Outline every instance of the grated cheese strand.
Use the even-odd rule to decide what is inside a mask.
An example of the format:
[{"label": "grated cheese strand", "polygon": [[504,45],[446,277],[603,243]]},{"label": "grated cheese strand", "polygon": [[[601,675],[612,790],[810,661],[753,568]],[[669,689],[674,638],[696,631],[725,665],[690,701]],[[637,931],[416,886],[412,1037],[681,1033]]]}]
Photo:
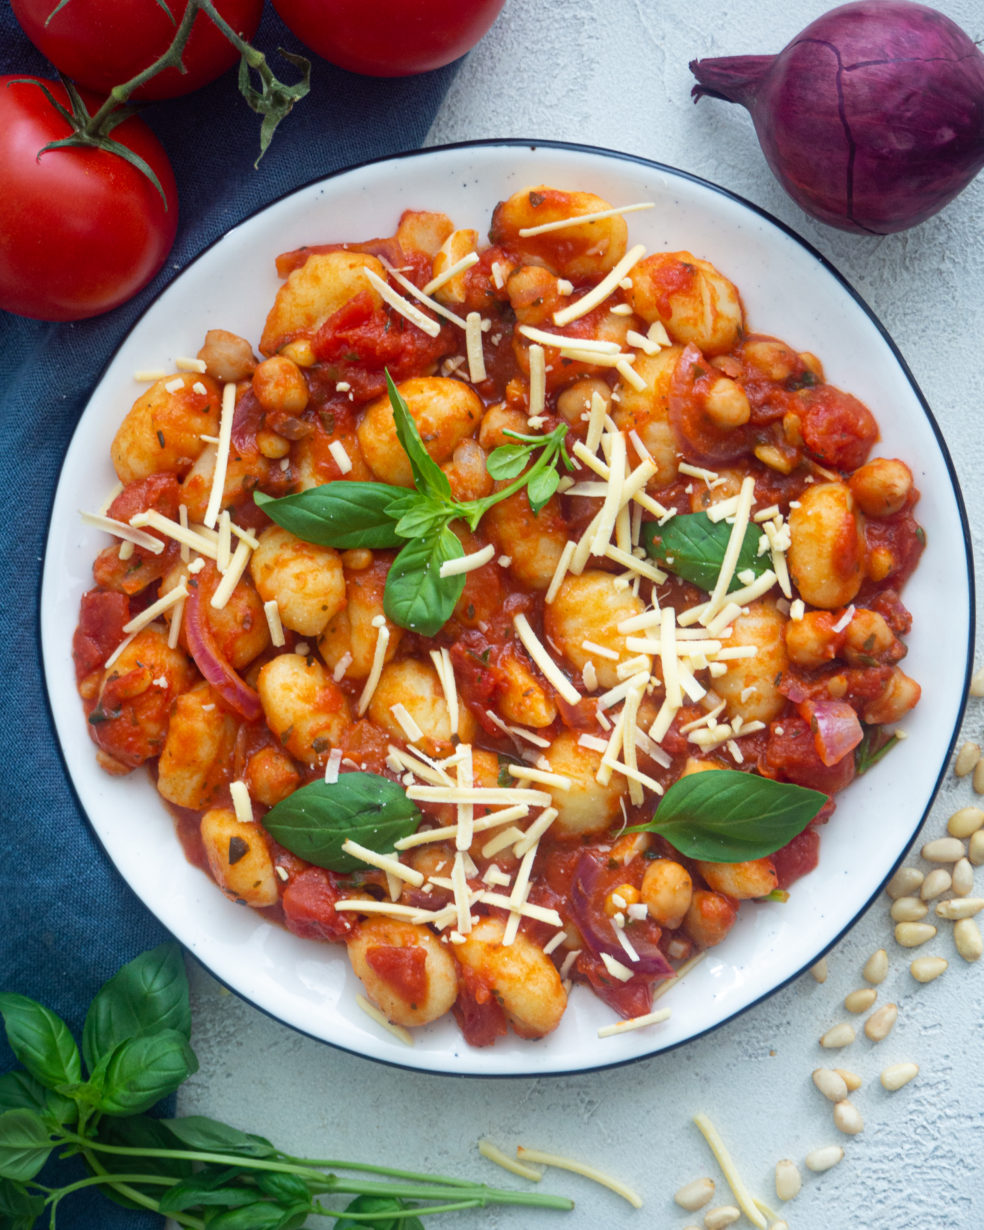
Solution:
[{"label": "grated cheese strand", "polygon": [[381,622],[377,629],[377,637],[370,672],[357,703],[357,712],[359,717],[363,716],[368,706],[378,684],[382,672],[386,652],[390,637],[390,632],[385,622]]},{"label": "grated cheese strand", "polygon": [[93,514],[80,511],[80,517],[84,523],[100,529],[133,545],[139,546],[156,554],[162,554],[166,546],[160,539],[124,523],[100,514]]},{"label": "grated cheese strand", "polygon": [[606,1187],[620,1196],[635,1208],[642,1208],[643,1199],[632,1189],[622,1182],[594,1167],[561,1155],[517,1146],[517,1156],[527,1161],[570,1171]]},{"label": "grated cheese strand", "polygon": [[396,291],[382,278],[371,269],[365,268],[363,273],[384,300],[388,304],[401,315],[429,336],[437,338],[441,328],[440,324],[426,315]]},{"label": "grated cheese strand", "polygon": [[705,1139],[720,1167],[739,1207],[748,1219],[760,1230],[767,1230],[768,1223],[757,1206],[717,1130],[705,1114],[699,1113],[693,1117],[693,1122]]},{"label": "grated cheese strand", "polygon": [[510,1172],[534,1182],[539,1182],[542,1178],[542,1172],[511,1158],[491,1142],[483,1138],[478,1142],[478,1151],[482,1156]]},{"label": "grated cheese strand", "polygon": [[476,311],[470,311],[466,317],[466,355],[469,368],[469,379],[473,384],[480,383],[486,379],[486,370],[484,358],[482,339],[482,319],[480,313]]},{"label": "grated cheese strand", "polygon": [[624,1019],[608,1025],[603,1026],[598,1029],[598,1038],[604,1038],[619,1035],[623,1033],[642,1028],[667,1020],[671,1015],[671,1009],[660,1009],[636,1017]]},{"label": "grated cheese strand", "polygon": [[629,205],[575,215],[530,227],[519,228],[518,235],[522,238],[531,237],[548,232],[580,225],[627,213],[654,208],[656,202],[642,202]]},{"label": "grated cheese strand", "polygon": [[476,251],[472,251],[445,269],[439,274],[434,276],[422,289],[422,294],[429,296],[457,275],[478,263],[480,258]]},{"label": "grated cheese strand", "polygon": [[188,589],[182,581],[162,597],[132,619],[123,625],[122,632],[134,634],[150,624],[161,614],[188,596]]},{"label": "grated cheese strand", "polygon": [[355,996],[355,1001],[361,1010],[370,1018],[408,1046],[413,1046],[413,1036],[407,1029],[388,1020],[384,1013],[363,995],[360,993]]},{"label": "grated cheese strand", "polygon": [[203,521],[207,529],[215,529],[223,497],[230,450],[232,424],[236,401],[236,384],[230,382],[223,386],[218,443],[216,450],[209,500]]},{"label": "grated cheese strand", "polygon": [[553,660],[543,644],[537,637],[524,614],[520,613],[514,617],[513,625],[523,644],[545,677],[561,697],[570,704],[578,704],[582,696]]},{"label": "grated cheese strand", "polygon": [[575,302],[555,312],[553,318],[555,325],[563,326],[585,315],[603,302],[617,289],[621,281],[646,253],[645,245],[638,244],[633,246],[596,286]]}]

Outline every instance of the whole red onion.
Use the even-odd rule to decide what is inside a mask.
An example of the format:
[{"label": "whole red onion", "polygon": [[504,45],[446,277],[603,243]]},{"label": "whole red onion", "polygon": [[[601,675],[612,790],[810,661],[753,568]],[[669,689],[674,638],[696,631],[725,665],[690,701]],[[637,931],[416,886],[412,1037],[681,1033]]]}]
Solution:
[{"label": "whole red onion", "polygon": [[928,7],[905,0],[862,0],[836,7],[806,27],[777,55],[736,56],[692,61],[690,67],[699,83],[692,91],[695,101],[704,95],[742,104],[749,110],[768,163],[790,196],[806,211],[829,225],[856,232],[882,234],[908,229],[933,215],[964,189],[984,165],[984,53],[951,19]]}]

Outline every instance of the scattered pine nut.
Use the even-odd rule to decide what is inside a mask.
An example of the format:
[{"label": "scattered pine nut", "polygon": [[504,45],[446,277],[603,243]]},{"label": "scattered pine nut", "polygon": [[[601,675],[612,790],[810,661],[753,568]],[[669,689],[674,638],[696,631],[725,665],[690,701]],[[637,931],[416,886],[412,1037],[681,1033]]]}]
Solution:
[{"label": "scattered pine nut", "polygon": [[888,972],[888,959],[886,949],[880,948],[869,957],[862,970],[862,975],[866,981],[873,985],[877,985],[883,982]]},{"label": "scattered pine nut", "polygon": [[952,884],[951,874],[942,868],[934,868],[925,879],[919,893],[920,899],[927,902],[932,900],[950,889]]},{"label": "scattered pine nut", "polygon": [[819,983],[825,983],[828,973],[827,957],[823,957],[810,968],[810,972],[814,979]]},{"label": "scattered pine nut", "polygon": [[714,1180],[706,1176],[682,1186],[674,1195],[674,1200],[681,1207],[688,1211],[696,1211],[708,1203],[714,1195],[715,1185]]},{"label": "scattered pine nut", "polygon": [[976,743],[967,740],[960,748],[954,766],[955,775],[960,778],[965,777],[974,770],[981,758],[981,747]]},{"label": "scattered pine nut", "polygon": [[977,794],[984,794],[984,761],[978,761],[974,768],[972,778],[972,787]]},{"label": "scattered pine nut", "polygon": [[953,893],[957,896],[962,897],[972,893],[974,886],[974,874],[973,865],[965,858],[958,861],[954,866],[951,878],[951,886]]},{"label": "scattered pine nut", "polygon": [[826,1068],[818,1068],[812,1072],[813,1083],[822,1094],[832,1102],[836,1103],[844,1100],[847,1096],[848,1091],[846,1082],[835,1070]]},{"label": "scattered pine nut", "polygon": [[949,920],[956,920],[970,918],[984,909],[984,898],[967,896],[943,901],[937,904],[935,913],[940,917]]},{"label": "scattered pine nut", "polygon": [[923,883],[925,876],[921,870],[915,867],[903,866],[896,871],[886,886],[886,891],[889,897],[895,899],[914,894]]},{"label": "scattered pine nut", "polygon": [[949,967],[946,959],[938,956],[918,957],[910,965],[910,973],[917,982],[928,983],[941,975]]},{"label": "scattered pine nut", "polygon": [[896,1091],[909,1082],[918,1074],[919,1069],[917,1064],[910,1062],[904,1062],[888,1066],[882,1071],[880,1079],[883,1087],[890,1092]]},{"label": "scattered pine nut", "polygon": [[863,1131],[864,1125],[863,1117],[854,1105],[846,1099],[834,1105],[833,1117],[835,1125],[839,1130],[849,1135],[856,1135]]},{"label": "scattered pine nut", "polygon": [[847,1088],[848,1092],[854,1092],[862,1086],[862,1078],[852,1071],[840,1068],[833,1069],[844,1081]]},{"label": "scattered pine nut", "polygon": [[856,989],[845,997],[844,1006],[847,1011],[855,1014],[865,1012],[873,1005],[877,996],[876,990],[871,987]]},{"label": "scattered pine nut", "polygon": [[984,697],[984,666],[972,675],[969,687],[969,696],[976,698]]},{"label": "scattered pine nut", "polygon": [[802,1184],[802,1179],[799,1169],[791,1159],[781,1159],[775,1166],[775,1186],[777,1197],[784,1202],[791,1200],[800,1192]]},{"label": "scattered pine nut", "polygon": [[984,830],[979,830],[970,837],[967,857],[973,866],[978,866],[984,863]]},{"label": "scattered pine nut", "polygon": [[896,924],[894,931],[896,941],[900,946],[910,948],[919,946],[936,936],[937,929],[930,924],[916,921],[903,921]]},{"label": "scattered pine nut", "polygon": [[704,1224],[705,1230],[723,1230],[741,1218],[741,1212],[737,1207],[730,1205],[723,1205],[708,1211],[704,1217]]},{"label": "scattered pine nut", "polygon": [[917,897],[907,896],[896,899],[891,906],[890,913],[891,918],[897,922],[916,922],[925,917],[929,909],[928,905]]},{"label": "scattered pine nut", "polygon": [[947,831],[952,836],[965,839],[970,837],[984,825],[984,809],[974,806],[966,806],[959,809],[950,816],[947,823]]},{"label": "scattered pine nut", "polygon": [[951,836],[932,840],[923,846],[921,852],[922,857],[928,862],[954,863],[966,855],[966,847],[960,839]]},{"label": "scattered pine nut", "polygon": [[891,1031],[895,1024],[898,1016],[898,1009],[896,1004],[890,1003],[884,1005],[873,1013],[865,1023],[864,1031],[866,1036],[872,1041],[876,1042],[884,1040]]},{"label": "scattered pine nut", "polygon": [[974,920],[969,917],[956,922],[953,929],[955,945],[959,954],[965,961],[974,962],[978,960],[984,952],[984,941],[979,928]]},{"label": "scattered pine nut", "polygon": [[808,1169],[815,1173],[823,1173],[839,1163],[844,1158],[844,1149],[838,1145],[831,1145],[812,1150],[804,1159]]},{"label": "scattered pine nut", "polygon": [[852,1043],[856,1036],[854,1029],[847,1021],[834,1026],[824,1033],[820,1040],[820,1045],[825,1048],[832,1049],[839,1049]]}]

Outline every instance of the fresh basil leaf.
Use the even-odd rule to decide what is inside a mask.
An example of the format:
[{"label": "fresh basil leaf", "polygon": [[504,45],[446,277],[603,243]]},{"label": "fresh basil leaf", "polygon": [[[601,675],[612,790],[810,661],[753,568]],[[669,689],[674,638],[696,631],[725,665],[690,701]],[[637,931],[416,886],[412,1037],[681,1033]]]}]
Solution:
[{"label": "fresh basil leaf", "polygon": [[554,467],[548,467],[534,474],[527,485],[527,494],[532,511],[536,515],[555,493],[559,485],[560,475]]},{"label": "fresh basil leaf", "polygon": [[318,866],[342,873],[364,868],[364,864],[341,848],[348,838],[379,853],[392,853],[395,841],[416,831],[422,819],[421,813],[400,785],[374,773],[352,772],[343,774],[333,783],[317,780],[294,792],[271,809],[263,818],[264,826],[274,839],[293,853]]},{"label": "fresh basil leaf", "polygon": [[[190,1160],[161,1154],[161,1150],[170,1153],[181,1148],[182,1144],[168,1128],[166,1121],[147,1115],[140,1114],[124,1118],[106,1117],[99,1122],[96,1138],[102,1144],[141,1150],[140,1171],[146,1174],[160,1175],[179,1180],[190,1178],[195,1166]],[[101,1166],[114,1173],[134,1173],[134,1161],[132,1156],[106,1152],[99,1155]]]},{"label": "fresh basil leaf", "polygon": [[[401,1198],[371,1194],[364,1194],[356,1196],[345,1208],[333,1230],[397,1230],[423,1230],[423,1224],[418,1217],[395,1217],[391,1215],[414,1207]],[[375,1215],[371,1221],[346,1216],[354,1213]]]},{"label": "fresh basil leaf", "polygon": [[233,1153],[253,1157],[269,1157],[278,1152],[271,1142],[259,1136],[243,1132],[220,1121],[204,1116],[184,1116],[163,1121],[170,1132],[187,1148],[205,1152]]},{"label": "fresh basil leaf", "polygon": [[159,1210],[162,1214],[169,1215],[198,1207],[236,1208],[255,1203],[257,1199],[257,1189],[252,1187],[235,1186],[233,1179],[236,1173],[225,1168],[223,1173],[216,1175],[194,1176],[170,1188],[159,1199]]},{"label": "fresh basil leaf", "polygon": [[395,532],[389,509],[394,499],[408,495],[404,488],[381,483],[339,480],[279,498],[274,498],[254,490],[254,502],[276,523],[303,540],[319,545],[348,549],[362,547],[377,549],[399,546],[402,540]]},{"label": "fresh basil leaf", "polygon": [[303,1225],[308,1214],[311,1210],[309,1201],[302,1206],[293,1205],[285,1209],[281,1206],[264,1200],[257,1200],[254,1192],[254,1202],[241,1208],[228,1210],[209,1218],[207,1222],[208,1230],[296,1230]]},{"label": "fresh basil leaf", "polygon": [[51,1151],[53,1145],[48,1128],[37,1112],[27,1109],[14,1109],[0,1114],[0,1178],[23,1182],[30,1180],[41,1170]]},{"label": "fresh basil leaf", "polygon": [[490,453],[487,459],[487,470],[491,477],[497,480],[506,480],[514,478],[521,474],[528,463],[531,450],[531,445],[501,445]]},{"label": "fresh basil leaf", "polygon": [[389,568],[384,591],[384,613],[395,623],[404,628],[428,636],[434,636],[451,616],[463,590],[466,578],[463,574],[442,578],[440,574],[441,565],[450,560],[463,558],[464,550],[457,536],[445,526],[437,534],[407,543]]},{"label": "fresh basil leaf", "polygon": [[454,515],[454,509],[447,504],[436,501],[429,497],[416,494],[415,502],[400,516],[395,525],[395,532],[403,539],[417,538],[434,534],[442,529]]},{"label": "fresh basil leaf", "polygon": [[197,1060],[185,1037],[178,1030],[167,1029],[159,1032],[125,1040],[118,1045],[93,1075],[101,1077],[101,1086],[96,1104],[99,1110],[109,1116],[126,1116],[145,1112],[162,1098],[175,1091],[198,1067]]},{"label": "fresh basil leaf", "polygon": [[306,1182],[300,1175],[273,1171],[257,1171],[252,1174],[257,1188],[265,1194],[283,1203],[310,1199],[310,1190]]},{"label": "fresh basil leaf", "polygon": [[[643,524],[641,538],[647,553],[663,567],[709,592],[714,589],[731,535],[732,527],[727,521],[713,522],[705,512],[676,515],[663,526],[654,521]],[[750,568],[758,577],[771,567],[770,555],[759,556],[757,552],[761,532],[757,526],[749,525],[746,531],[728,592],[743,585],[737,574]]]},{"label": "fresh basil leaf", "polygon": [[40,1194],[29,1192],[18,1183],[10,1180],[0,1179],[0,1224],[7,1230],[31,1230],[45,1210],[45,1197]]},{"label": "fresh basil leaf", "polygon": [[191,1033],[191,1017],[187,977],[179,945],[169,942],[143,953],[120,969],[100,990],[92,1000],[85,1020],[82,1042],[83,1054],[90,1071],[122,1041],[147,1033],[174,1028],[187,1039]]},{"label": "fresh basil leaf", "polygon": [[72,1121],[76,1114],[76,1106],[72,1100],[44,1086],[26,1071],[19,1069],[0,1075],[0,1113],[14,1109],[31,1109],[47,1121],[62,1125]]},{"label": "fresh basil leaf", "polygon": [[48,1008],[25,996],[11,992],[0,993],[0,1012],[3,1016],[7,1039],[17,1059],[37,1081],[50,1088],[79,1081],[81,1077],[81,1060],[77,1046],[65,1022]]},{"label": "fresh basil leaf", "polygon": [[428,453],[407,405],[387,371],[386,380],[397,437],[409,460],[417,489],[423,494],[430,495],[441,501],[451,501],[451,488],[448,478]]},{"label": "fresh basil leaf", "polygon": [[653,820],[626,831],[633,832],[647,831],[660,835],[685,856],[697,860],[732,863],[766,857],[784,846],[807,827],[828,798],[821,792],[735,770],[718,770],[682,777],[670,787],[660,802]]}]

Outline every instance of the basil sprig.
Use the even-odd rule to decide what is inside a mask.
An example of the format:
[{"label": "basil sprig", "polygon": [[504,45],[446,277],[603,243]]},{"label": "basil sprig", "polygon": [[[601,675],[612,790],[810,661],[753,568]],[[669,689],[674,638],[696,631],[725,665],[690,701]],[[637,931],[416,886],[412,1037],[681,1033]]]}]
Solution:
[{"label": "basil sprig", "polygon": [[343,849],[344,841],[351,839],[378,853],[393,853],[395,841],[416,831],[422,819],[420,812],[401,786],[382,776],[367,772],[341,773],[336,782],[314,781],[296,791],[270,809],[263,818],[263,826],[284,848],[318,866],[342,873],[365,868],[365,864]]},{"label": "basil sprig", "polygon": [[[496,1189],[468,1181],[361,1162],[311,1160],[279,1150],[270,1140],[202,1115],[162,1119],[144,1112],[173,1091],[199,1066],[189,1043],[191,1020],[188,986],[180,948],[171,942],[142,954],[124,966],[94,997],[86,1017],[81,1050],[65,1022],[46,1006],[13,991],[0,992],[0,1011],[10,1048],[21,1067],[0,1075],[0,1226],[8,1230],[54,1227],[63,1201],[78,1190],[97,1186],[119,1204],[173,1217],[182,1226],[237,1230],[301,1230],[311,1216],[333,1218],[339,1230],[422,1230],[421,1218],[446,1211],[505,1204],[569,1210],[574,1203],[562,1197]],[[79,1161],[89,1173],[79,1178]],[[36,1178],[46,1166],[43,1183]]]},{"label": "basil sprig", "polygon": [[821,792],[735,770],[716,770],[689,775],[676,781],[662,798],[652,821],[626,830],[630,832],[650,832],[660,835],[684,856],[697,860],[734,863],[766,857],[784,846],[806,828],[826,801],[827,796]]},{"label": "basil sprig", "polygon": [[565,447],[566,423],[541,436],[507,432],[517,443],[500,446],[490,454],[487,464],[490,475],[498,480],[513,479],[504,488],[482,499],[455,501],[447,476],[429,455],[406,403],[387,372],[386,377],[397,437],[409,461],[414,481],[413,490],[384,483],[336,481],[277,499],[254,491],[254,501],[278,524],[305,541],[340,548],[402,548],[388,574],[384,594],[384,613],[397,625],[431,637],[448,621],[464,587],[465,575],[440,576],[441,565],[465,554],[450,525],[461,519],[473,532],[488,509],[525,487],[532,510],[536,515],[559,487],[558,463],[570,471],[573,467]]},{"label": "basil sprig", "polygon": [[[663,526],[654,521],[645,523],[642,528],[642,542],[647,552],[660,566],[711,593],[716,583],[732,532],[732,526],[725,521],[715,522],[704,512],[676,515]],[[758,544],[761,534],[757,526],[748,525],[728,592],[742,586],[737,574],[749,569],[757,576],[762,575],[772,565],[768,555],[758,555]]]}]

